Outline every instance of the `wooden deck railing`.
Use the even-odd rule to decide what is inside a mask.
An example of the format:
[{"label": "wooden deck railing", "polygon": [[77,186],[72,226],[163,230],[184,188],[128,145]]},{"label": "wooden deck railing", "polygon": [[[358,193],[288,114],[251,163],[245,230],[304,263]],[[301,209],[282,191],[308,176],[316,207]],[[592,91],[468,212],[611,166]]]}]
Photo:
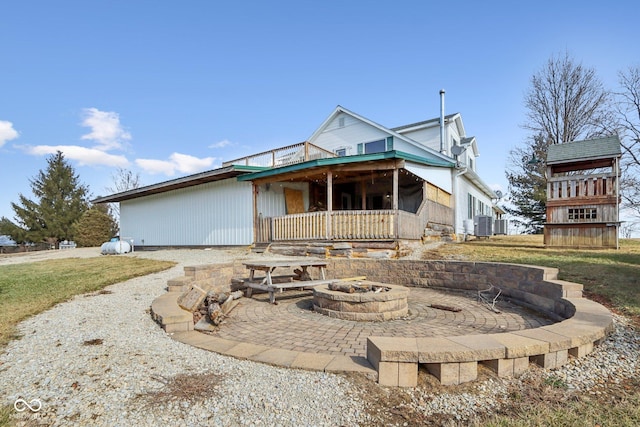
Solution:
[{"label": "wooden deck railing", "polygon": [[548,182],[548,201],[567,201],[567,199],[587,199],[615,197],[616,189],[616,179],[615,175],[607,174],[596,174],[592,175],[581,175],[557,177],[550,178]]},{"label": "wooden deck railing", "polygon": [[397,210],[358,210],[302,213],[270,218],[260,218],[256,235],[259,242],[278,241],[343,239],[364,240],[373,240],[403,238],[408,239],[421,239],[427,222],[451,225],[453,217],[452,209],[431,201],[426,201],[422,206],[418,214]]},{"label": "wooden deck railing", "polygon": [[386,239],[395,238],[397,234],[395,223],[395,216],[393,210],[359,210],[357,211],[333,211],[331,214],[331,234],[333,239]]},{"label": "wooden deck railing", "polygon": [[268,167],[280,167],[312,160],[327,158],[336,157],[335,153],[314,145],[308,142],[305,142],[280,148],[225,162],[223,162],[222,166],[238,165]]}]

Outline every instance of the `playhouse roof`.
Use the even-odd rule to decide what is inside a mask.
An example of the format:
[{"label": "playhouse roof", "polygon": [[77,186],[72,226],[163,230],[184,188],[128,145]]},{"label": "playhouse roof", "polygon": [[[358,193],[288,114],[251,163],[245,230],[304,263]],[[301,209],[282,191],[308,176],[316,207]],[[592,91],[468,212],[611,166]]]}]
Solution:
[{"label": "playhouse roof", "polygon": [[567,163],[581,162],[614,158],[621,156],[621,148],[620,141],[617,135],[613,135],[608,137],[591,139],[560,144],[555,144],[548,147],[547,156],[547,165]]}]

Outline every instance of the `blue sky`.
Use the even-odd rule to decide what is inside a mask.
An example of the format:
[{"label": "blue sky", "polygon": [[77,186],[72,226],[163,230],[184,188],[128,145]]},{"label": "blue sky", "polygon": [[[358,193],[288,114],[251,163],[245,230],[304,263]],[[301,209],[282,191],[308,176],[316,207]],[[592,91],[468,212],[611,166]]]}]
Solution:
[{"label": "blue sky", "polygon": [[523,97],[531,78],[552,55],[568,53],[577,61],[594,69],[607,88],[617,88],[617,72],[640,63],[640,4],[636,1],[587,2],[577,1],[498,2],[366,1],[159,1],[5,1],[0,12],[0,216],[14,217],[10,202],[17,202],[20,193],[32,199],[29,181],[45,168],[47,155],[61,149],[93,196],[106,195],[118,166],[138,172],[144,185],[219,167],[223,161],[306,140],[338,104],[384,126],[393,127],[439,116],[439,89],[446,89],[446,113],[461,112],[468,136],[476,136],[480,153],[478,172],[489,185],[506,193],[505,169],[509,150],[525,140]]}]

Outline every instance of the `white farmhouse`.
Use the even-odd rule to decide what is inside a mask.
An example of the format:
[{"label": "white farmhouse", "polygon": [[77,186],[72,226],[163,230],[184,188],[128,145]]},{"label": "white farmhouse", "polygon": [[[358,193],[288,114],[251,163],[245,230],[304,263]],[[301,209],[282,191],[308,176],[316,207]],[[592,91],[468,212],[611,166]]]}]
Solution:
[{"label": "white farmhouse", "polygon": [[132,240],[136,247],[194,247],[262,244],[284,242],[323,243],[347,242],[372,243],[448,238],[460,239],[467,234],[473,234],[473,220],[479,215],[493,217],[495,193],[476,174],[476,161],[479,154],[476,139],[466,135],[461,115],[457,113],[399,127],[387,128],[338,105],[306,142],[271,150],[224,163],[221,168],[95,199],[96,203],[119,202],[121,236]]}]

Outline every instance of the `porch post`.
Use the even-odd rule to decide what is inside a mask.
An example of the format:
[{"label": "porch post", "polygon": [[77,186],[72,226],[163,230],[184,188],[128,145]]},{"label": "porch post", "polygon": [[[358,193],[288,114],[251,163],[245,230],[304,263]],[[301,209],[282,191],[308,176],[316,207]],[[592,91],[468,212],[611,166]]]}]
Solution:
[{"label": "porch post", "polygon": [[332,220],[332,203],[333,197],[332,193],[333,187],[332,179],[333,181],[332,171],[328,169],[327,174],[327,217],[326,215],[327,221],[326,228],[327,232],[327,236],[330,240],[332,237],[332,226],[331,228]]},{"label": "porch post", "polygon": [[393,183],[392,206],[393,210],[397,210],[398,208],[398,200],[399,182],[398,184],[399,179],[399,175],[398,168],[394,166],[393,173]]},{"label": "porch post", "polygon": [[258,215],[258,205],[257,201],[258,195],[258,186],[252,181],[253,193],[253,243],[256,243],[258,239],[258,230],[259,226]]},{"label": "porch post", "polygon": [[366,188],[367,188],[366,184],[365,179],[361,179],[361,183],[360,181],[361,187],[361,208],[362,210],[366,210],[366,199],[367,195]]},{"label": "porch post", "polygon": [[398,206],[399,176],[398,169],[397,165],[394,165],[393,174],[393,186],[392,203],[394,223],[394,230],[395,238],[399,238],[399,217]]}]

